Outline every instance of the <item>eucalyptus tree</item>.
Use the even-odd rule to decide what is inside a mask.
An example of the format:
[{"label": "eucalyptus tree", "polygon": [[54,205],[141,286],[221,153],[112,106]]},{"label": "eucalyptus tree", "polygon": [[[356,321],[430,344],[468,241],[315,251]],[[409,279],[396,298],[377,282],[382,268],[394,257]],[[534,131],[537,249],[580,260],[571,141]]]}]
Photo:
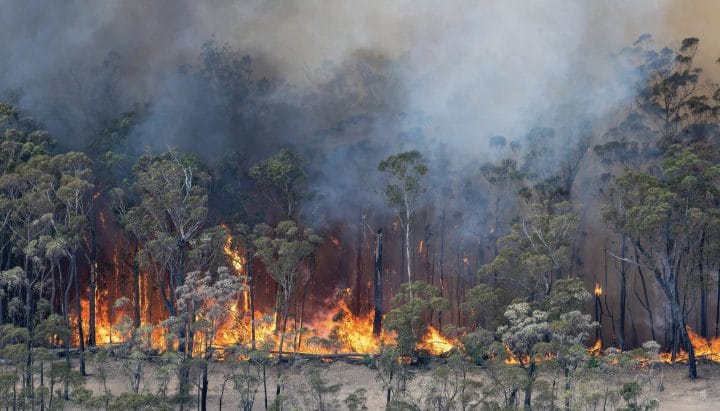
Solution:
[{"label": "eucalyptus tree", "polygon": [[56,172],[57,186],[54,194],[62,210],[60,221],[55,222],[55,230],[65,249],[70,261],[64,294],[65,311],[69,311],[68,302],[69,286],[74,285],[75,297],[75,304],[78,338],[80,350],[80,373],[85,376],[85,343],[78,270],[78,255],[85,245],[91,219],[93,196],[93,190],[91,162],[83,153],[70,153],[58,155],[51,160]]},{"label": "eucalyptus tree", "polygon": [[563,202],[551,206],[549,212],[546,204],[534,204],[527,215],[514,225],[509,234],[501,239],[502,248],[494,260],[481,268],[481,273],[495,273],[499,282],[508,286],[505,290],[515,289],[513,296],[527,298],[531,301],[541,300],[550,293],[555,279],[562,277],[562,270],[568,266],[570,262],[572,239],[577,226],[577,217],[572,206],[568,203]]},{"label": "eucalyptus tree", "polygon": [[412,231],[412,219],[417,208],[421,196],[427,189],[424,183],[424,177],[429,171],[427,162],[419,151],[413,150],[389,156],[378,164],[378,170],[386,174],[388,181],[383,189],[386,201],[394,210],[404,231],[404,241],[407,282],[412,283],[412,273],[410,236]]},{"label": "eucalyptus tree", "polygon": [[261,224],[255,228],[258,238],[254,240],[255,254],[263,263],[267,271],[278,284],[279,290],[276,302],[276,310],[281,317],[282,323],[280,330],[279,357],[282,357],[283,347],[287,329],[287,320],[291,298],[298,280],[301,264],[314,253],[317,247],[322,243],[323,239],[314,233],[312,229],[302,230],[293,220],[282,221],[274,228]]},{"label": "eucalyptus tree", "polygon": [[304,168],[308,161],[301,156],[288,149],[283,149],[265,160],[258,162],[249,169],[248,174],[253,179],[264,198],[279,211],[282,219],[292,219],[297,217],[300,201],[305,197],[304,185],[307,177]]},{"label": "eucalyptus tree", "polygon": [[[255,254],[263,263],[267,271],[278,284],[278,294],[276,298],[276,313],[281,316],[280,337],[278,352],[278,359],[282,362],[283,348],[286,337],[288,316],[291,298],[298,279],[301,264],[314,253],[323,240],[320,236],[314,234],[312,229],[301,229],[293,220],[282,221],[274,228],[264,224],[258,225],[255,229],[259,238],[254,240]],[[281,380],[278,378],[276,390],[276,397],[280,397],[281,385]],[[280,367],[278,367],[278,377],[280,376]]]},{"label": "eucalyptus tree", "polygon": [[[201,409],[205,410],[207,406],[208,386],[208,365],[213,358],[218,328],[229,319],[231,301],[236,300],[243,287],[241,280],[237,275],[231,273],[226,266],[222,265],[222,248],[227,232],[221,227],[214,227],[203,231],[196,239],[191,240],[191,248],[188,254],[189,271],[186,275],[183,284],[175,289],[178,313],[178,317],[171,317],[169,322],[175,322],[186,328],[187,341],[194,337],[197,341],[190,344],[186,342],[187,347],[184,351],[187,358],[197,352],[195,364],[201,367],[200,401]],[[181,383],[186,383],[181,377]],[[181,393],[185,392],[181,387]]]},{"label": "eucalyptus tree", "polygon": [[689,357],[689,378],[697,378],[694,349],[688,336],[688,305],[685,297],[693,291],[689,288],[697,274],[691,251],[702,246],[704,239],[703,235],[713,217],[712,207],[708,207],[707,199],[717,198],[717,188],[715,183],[720,172],[720,166],[703,158],[689,149],[678,146],[670,147],[669,155],[658,175],[629,171],[615,180],[618,193],[623,199],[624,207],[620,208],[614,203],[603,208],[604,216],[629,238],[639,258],[636,264],[652,273],[669,306],[672,320],[672,352],[677,354],[676,331]]},{"label": "eucalyptus tree", "polygon": [[208,199],[207,188],[210,182],[210,176],[202,170],[194,158],[173,149],[160,155],[146,155],[140,158],[133,168],[134,179],[133,188],[138,195],[137,204],[127,210],[125,217],[128,226],[143,244],[139,257],[147,266],[155,265],[158,284],[165,307],[171,315],[176,316],[177,312],[174,290],[184,284],[186,255],[190,241],[200,233],[206,220]]}]

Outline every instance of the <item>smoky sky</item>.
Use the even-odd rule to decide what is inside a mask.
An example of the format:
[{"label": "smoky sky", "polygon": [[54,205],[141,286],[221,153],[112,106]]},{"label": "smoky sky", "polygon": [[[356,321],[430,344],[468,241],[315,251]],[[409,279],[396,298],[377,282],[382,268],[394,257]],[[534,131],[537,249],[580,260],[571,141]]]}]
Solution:
[{"label": "smoky sky", "polygon": [[[678,41],[687,34],[711,41],[716,26],[709,21],[719,10],[713,1],[640,0],[636,1],[500,0],[439,2],[427,0],[304,1],[88,0],[54,2],[29,0],[4,3],[0,18],[0,93],[36,116],[65,148],[82,148],[108,121],[141,105],[145,108],[128,143],[141,152],[146,146],[157,151],[176,144],[209,160],[237,148],[258,159],[284,146],[296,147],[320,165],[311,173],[317,185],[337,201],[370,202],[348,188],[358,181],[370,184],[378,160],[396,151],[415,148],[425,152],[442,152],[456,160],[444,167],[464,168],[471,163],[491,159],[487,140],[496,134],[517,138],[534,126],[562,127],[578,119],[599,121],[633,98],[634,72],[617,70],[614,55],[643,33],[652,33],[660,43]],[[227,100],[200,78],[201,48],[209,40],[219,47],[227,45],[239,56],[252,56],[252,79],[270,78],[272,84],[251,104]],[[712,44],[703,44],[708,56],[717,53]],[[223,109],[236,104],[234,113]]]}]

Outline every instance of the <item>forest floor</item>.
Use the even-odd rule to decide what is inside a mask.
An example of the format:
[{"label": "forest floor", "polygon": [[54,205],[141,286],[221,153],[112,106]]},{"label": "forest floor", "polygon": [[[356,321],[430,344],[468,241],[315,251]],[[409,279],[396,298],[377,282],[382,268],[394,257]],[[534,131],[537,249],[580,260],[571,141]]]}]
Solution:
[{"label": "forest floor", "polygon": [[[656,366],[653,377],[653,384],[662,383],[663,389],[649,394],[649,398],[657,398],[660,402],[660,410],[720,410],[720,363],[701,363],[698,368],[699,379],[691,382],[687,377],[687,366],[681,364]],[[385,395],[380,382],[376,379],[377,371],[366,366],[350,364],[341,361],[337,361],[322,367],[323,375],[329,384],[343,384],[336,396],[340,402],[356,389],[364,387],[367,391],[367,406],[369,410],[383,410],[385,403]],[[218,409],[224,374],[228,371],[227,364],[218,363],[211,365],[209,382],[208,409]],[[305,378],[298,367],[283,367],[288,392],[292,392],[290,401],[302,403],[304,408],[309,407],[307,400],[300,394]],[[129,378],[123,374],[121,365],[112,361],[103,367],[108,372],[108,387],[115,396],[128,390]],[[418,395],[423,395],[423,385],[431,376],[430,367],[415,368],[416,376],[409,388]],[[223,398],[223,409],[238,409],[238,396],[233,387],[232,382],[226,382]],[[154,392],[158,386],[154,366],[148,366],[144,374],[143,381],[140,389]],[[272,401],[275,391],[276,368],[268,366],[267,373],[268,402]],[[97,393],[102,392],[102,386],[96,375],[88,378],[86,387]],[[254,410],[265,410],[263,386],[259,384],[259,388],[255,401]],[[602,378],[613,388],[619,388],[622,377],[611,373]],[[470,372],[469,377],[479,381],[488,381],[483,371]],[[95,371],[91,366],[88,371],[91,375]],[[171,391],[176,387],[169,387]]]}]

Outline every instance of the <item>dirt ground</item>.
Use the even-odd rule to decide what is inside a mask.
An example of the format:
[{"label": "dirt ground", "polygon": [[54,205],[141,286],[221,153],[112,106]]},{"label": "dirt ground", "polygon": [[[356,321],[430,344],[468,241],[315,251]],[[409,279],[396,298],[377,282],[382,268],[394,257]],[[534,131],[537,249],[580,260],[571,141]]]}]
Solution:
[{"label": "dirt ground", "polygon": [[[664,364],[658,368],[653,378],[662,380],[664,389],[655,394],[660,401],[660,410],[720,410],[720,364],[706,363],[699,366],[699,379],[693,381],[687,380],[687,367],[681,364],[669,366]],[[367,389],[367,406],[369,410],[383,410],[385,402],[384,393],[380,382],[376,380],[376,371],[363,365],[354,365],[341,362],[334,362],[323,367],[325,377],[331,384],[342,383],[342,387],[336,397],[341,401],[350,393],[360,387]],[[227,364],[212,364],[210,379],[208,409],[218,409],[223,380],[222,375],[227,372]],[[115,395],[128,390],[128,378],[123,373],[119,364],[112,363],[105,367],[109,375],[109,387]],[[223,409],[238,409],[238,398],[230,383],[227,383],[223,400]],[[156,388],[157,377],[156,370],[151,366],[146,369],[141,388],[152,391]],[[297,368],[285,368],[285,375],[291,375],[287,383],[292,388],[298,387],[303,377]],[[276,368],[267,368],[269,402],[274,397]],[[418,370],[418,377],[414,382],[414,389],[421,389],[424,379],[429,378],[429,370]],[[262,385],[259,387],[254,410],[264,410],[264,397]],[[99,381],[93,377],[89,377],[86,387],[99,393],[102,389]],[[485,377],[481,373],[473,373],[472,378],[481,380]],[[94,372],[91,366],[89,373]]]}]

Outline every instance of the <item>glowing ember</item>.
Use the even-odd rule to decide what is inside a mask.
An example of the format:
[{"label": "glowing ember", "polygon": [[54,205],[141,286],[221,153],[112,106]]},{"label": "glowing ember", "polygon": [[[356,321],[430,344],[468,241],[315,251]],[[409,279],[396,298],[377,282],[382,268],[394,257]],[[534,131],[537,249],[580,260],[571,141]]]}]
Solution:
[{"label": "glowing ember", "polygon": [[603,291],[601,285],[600,287],[599,283],[596,283],[595,286],[594,292],[595,296],[601,296]]}]

